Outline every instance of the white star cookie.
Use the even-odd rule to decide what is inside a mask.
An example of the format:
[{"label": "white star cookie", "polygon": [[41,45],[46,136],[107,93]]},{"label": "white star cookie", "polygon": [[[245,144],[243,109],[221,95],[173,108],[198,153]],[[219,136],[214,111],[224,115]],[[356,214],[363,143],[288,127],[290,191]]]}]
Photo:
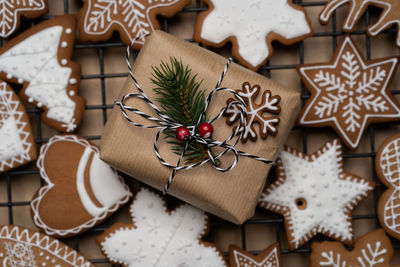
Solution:
[{"label": "white star cookie", "polygon": [[288,147],[283,149],[277,162],[277,179],[261,196],[259,202],[260,206],[283,215],[285,222],[290,249],[293,250],[298,248],[318,233],[324,234],[332,238],[337,239],[346,244],[352,244],[353,238],[353,229],[351,218],[351,213],[354,207],[365,198],[376,187],[374,182],[366,180],[344,171],[343,167],[341,147],[339,140],[335,139],[313,154],[309,156]]},{"label": "white star cookie", "polygon": [[299,6],[293,5],[292,0],[251,0],[247,1],[239,0],[202,0],[209,6],[209,10],[201,13],[198,18],[196,25],[194,37],[195,40],[212,46],[221,47],[228,41],[233,42],[233,55],[245,66],[255,70],[264,64],[272,55],[272,41],[277,40],[286,45],[300,41],[312,35],[311,25],[305,14],[305,10]]}]

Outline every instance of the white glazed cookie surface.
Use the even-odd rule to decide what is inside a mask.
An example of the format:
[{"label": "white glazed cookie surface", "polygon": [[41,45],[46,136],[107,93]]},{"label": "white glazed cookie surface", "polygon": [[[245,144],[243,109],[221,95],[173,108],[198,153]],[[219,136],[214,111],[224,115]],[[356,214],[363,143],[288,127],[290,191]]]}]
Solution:
[{"label": "white glazed cookie surface", "polygon": [[236,37],[239,49],[239,55],[250,64],[255,67],[262,63],[272,53],[270,52],[265,38],[271,33],[276,33],[287,39],[297,38],[301,36],[309,34],[311,30],[307,22],[304,12],[295,9],[288,4],[287,0],[251,0],[247,1],[237,0],[210,0],[215,9],[204,19],[200,36],[203,39],[213,43],[219,43],[231,36]]},{"label": "white glazed cookie surface", "polygon": [[207,246],[199,242],[199,240],[207,229],[207,215],[198,209],[186,204],[179,207],[170,213],[167,212],[165,205],[160,196],[146,189],[142,189],[136,196],[130,210],[134,223],[135,228],[127,227],[122,227],[109,234],[101,244],[102,250],[111,261],[120,263],[132,267],[143,267],[156,266],[160,267],[177,266],[204,267],[222,267],[226,266],[220,253],[212,246]]}]

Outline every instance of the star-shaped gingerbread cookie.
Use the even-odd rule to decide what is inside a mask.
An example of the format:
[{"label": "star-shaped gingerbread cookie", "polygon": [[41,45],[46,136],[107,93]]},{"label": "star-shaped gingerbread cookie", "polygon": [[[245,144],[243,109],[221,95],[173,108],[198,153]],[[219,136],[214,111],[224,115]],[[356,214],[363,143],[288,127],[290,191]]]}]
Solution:
[{"label": "star-shaped gingerbread cookie", "polygon": [[281,267],[281,258],[280,254],[279,243],[276,243],[262,251],[258,255],[254,255],[236,246],[232,245],[229,248],[229,259],[231,267]]},{"label": "star-shaped gingerbread cookie", "polygon": [[351,244],[353,239],[353,230],[351,216],[353,208],[366,197],[373,189],[375,185],[372,181],[366,180],[344,171],[343,167],[341,147],[339,140],[334,139],[312,155],[308,156],[287,146],[282,150],[277,161],[277,180],[264,191],[259,200],[259,205],[268,210],[282,214],[284,218],[290,250],[298,248],[318,233],[324,234],[347,244]]},{"label": "star-shaped gingerbread cookie", "polygon": [[138,49],[144,44],[144,37],[160,27],[156,17],[159,15],[166,17],[171,17],[181,10],[192,1],[190,0],[98,0],[83,0],[84,4],[78,15],[78,24],[80,32],[80,38],[84,41],[102,41],[110,39],[114,31],[118,31],[123,44],[128,45],[137,38],[141,38],[134,43],[133,48]]},{"label": "star-shaped gingerbread cookie", "polygon": [[352,251],[348,251],[340,242],[333,242],[329,241],[321,242],[314,242],[311,247],[312,251],[310,258],[310,267],[352,267],[350,266],[359,267],[392,267],[390,262],[394,254],[394,250],[390,240],[386,235],[384,229],[379,229],[375,231],[368,233],[358,239],[355,243],[354,249]]},{"label": "star-shaped gingerbread cookie", "polygon": [[394,57],[371,60],[367,61],[363,58],[350,37],[346,36],[336,50],[332,60],[328,63],[311,64],[298,66],[297,70],[302,80],[312,95],[299,116],[297,123],[302,126],[315,127],[333,127],[342,140],[350,149],[354,150],[358,147],[363,133],[370,123],[394,121],[400,119],[400,109],[396,100],[389,90],[390,86],[398,65],[398,58]]},{"label": "star-shaped gingerbread cookie", "polygon": [[321,14],[320,19],[321,23],[326,24],[329,22],[330,18],[335,10],[339,7],[345,4],[349,4],[349,13],[342,27],[343,31],[350,32],[354,30],[356,24],[369,6],[374,6],[382,8],[382,12],[380,16],[378,21],[374,24],[369,26],[367,31],[370,36],[375,36],[394,25],[397,25],[397,38],[396,42],[397,46],[400,46],[400,1],[396,0],[330,0],[326,5]]},{"label": "star-shaped gingerbread cookie", "polygon": [[305,10],[301,7],[293,4],[291,0],[250,0],[246,1],[238,0],[201,0],[209,6],[208,10],[199,14],[195,28],[194,39],[198,42],[217,47],[221,47],[230,40],[233,45],[233,54],[242,64],[251,69],[255,70],[265,64],[268,59],[272,56],[272,47],[271,43],[276,40],[286,45],[289,45],[302,40],[312,35],[311,23],[306,16]]},{"label": "star-shaped gingerbread cookie", "polygon": [[24,16],[28,18],[34,18],[38,17],[47,12],[48,9],[47,4],[47,0],[18,0],[20,1],[12,0],[4,0],[0,2],[0,37],[5,38],[9,37],[13,33],[19,28],[20,22],[20,17]]}]

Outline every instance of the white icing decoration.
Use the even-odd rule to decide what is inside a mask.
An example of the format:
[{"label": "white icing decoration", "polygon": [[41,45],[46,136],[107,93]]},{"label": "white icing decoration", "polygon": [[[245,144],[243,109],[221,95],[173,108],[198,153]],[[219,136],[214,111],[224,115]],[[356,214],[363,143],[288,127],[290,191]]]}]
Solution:
[{"label": "white icing decoration", "polygon": [[77,81],[75,78],[71,78],[69,82],[70,82],[70,84],[74,85],[75,83],[76,85]]},{"label": "white icing decoration", "polygon": [[255,67],[262,63],[270,54],[266,41],[266,36],[273,32],[280,35],[286,39],[293,39],[312,33],[307,21],[304,12],[293,8],[289,5],[287,0],[251,0],[245,2],[241,0],[210,0],[215,9],[204,19],[200,35],[201,38],[213,43],[220,43],[230,36],[235,36],[238,43],[238,51],[240,56],[246,61]]},{"label": "white icing decoration", "polygon": [[[241,90],[239,94],[244,100],[248,102],[246,106],[248,117],[247,122],[242,138],[246,140],[249,136],[256,139],[257,135],[256,132],[253,128],[255,123],[259,123],[259,121],[255,121],[255,118],[263,122],[260,125],[260,131],[262,131],[262,135],[267,136],[268,130],[276,134],[277,130],[276,124],[280,122],[278,116],[271,116],[271,112],[275,113],[280,110],[278,103],[279,99],[272,97],[270,93],[263,94],[262,104],[259,106],[253,102],[253,98],[255,94],[258,95],[261,89],[258,85],[251,87],[249,83],[243,83],[243,93]],[[240,118],[241,114],[241,110],[235,105],[231,105],[226,111],[229,116],[229,120],[232,124],[236,120]],[[267,116],[263,114],[269,112]]]},{"label": "white icing decoration", "polygon": [[379,156],[377,160],[382,171],[383,178],[390,184],[393,189],[392,193],[384,205],[384,210],[382,213],[383,218],[383,222],[382,222],[385,226],[396,234],[400,235],[400,224],[398,220],[400,213],[399,205],[400,201],[400,137],[399,137],[386,144]]},{"label": "white icing decoration", "polygon": [[65,41],[64,40],[61,44],[61,47],[64,48],[68,47],[68,43]]},{"label": "white icing decoration", "polygon": [[[300,124],[319,124],[332,121],[335,125],[340,134],[353,149],[357,148],[367,124],[369,118],[389,118],[400,117],[400,110],[385,91],[397,65],[398,59],[394,58],[383,60],[373,64],[366,65],[355,46],[349,37],[346,37],[342,44],[335,62],[331,64],[300,67],[301,74],[311,85],[318,92],[307,106],[303,115],[300,119]],[[318,115],[319,119],[313,120],[306,118],[309,113]],[[380,66],[391,64],[390,72],[386,73]],[[324,91],[329,91],[329,96],[321,100],[319,96]],[[339,121],[336,115],[338,110],[343,110],[343,116]],[[315,76],[311,77],[306,73],[313,70],[319,71]],[[339,75],[335,75],[334,71],[343,68]],[[383,113],[391,109],[396,111],[388,114]],[[367,110],[365,114],[360,112],[361,109]],[[356,139],[349,136],[356,133]],[[351,52],[343,52],[349,48]]]},{"label": "white icing decoration", "polygon": [[[53,136],[46,145],[42,146],[37,163],[41,176],[47,184],[40,188],[38,195],[31,203],[34,222],[48,234],[51,235],[55,234],[62,236],[79,233],[86,229],[90,228],[106,218],[106,216],[115,211],[123,204],[127,202],[132,195],[122,179],[110,166],[103,162],[99,162],[99,152],[98,148],[89,144],[85,139],[72,135],[66,135],[62,136]],[[47,150],[56,142],[67,142],[76,143],[86,148],[79,163],[76,177],[68,177],[72,183],[77,184],[77,191],[84,207],[93,218],[82,224],[70,229],[55,229],[45,224],[40,217],[39,208],[42,199],[54,186],[50,178],[46,173],[45,164]],[[90,198],[85,187],[83,175],[86,168],[90,169],[90,183],[92,191],[99,202],[105,206],[97,208]],[[87,160],[90,153],[94,154],[92,163],[96,166],[86,166]],[[95,171],[93,168],[97,168]]]},{"label": "white icing decoration", "polygon": [[[303,158],[294,151],[282,150],[279,160],[282,164],[280,177],[278,177],[278,181],[268,188],[260,197],[260,203],[268,209],[276,211],[282,211],[288,224],[290,243],[294,244],[296,248],[308,240],[317,233],[326,233],[342,241],[351,241],[353,237],[352,227],[349,221],[352,218],[345,214],[353,209],[354,205],[364,199],[373,188],[370,182],[366,180],[353,177],[344,172],[341,160],[341,147],[337,140],[327,143],[323,150],[318,153],[318,157],[315,156]],[[296,201],[303,198],[306,202],[306,209],[301,209],[298,207]]]},{"label": "white icing decoration", "polygon": [[72,33],[72,29],[70,28],[68,28],[65,30],[66,34],[71,34]]},{"label": "white icing decoration", "polygon": [[[41,103],[48,108],[47,117],[56,121],[69,125],[74,118],[75,109],[76,105],[68,96],[66,91],[69,79],[72,72],[72,68],[59,66],[58,57],[58,47],[63,30],[63,26],[52,26],[41,31],[27,38],[9,49],[0,56],[0,68],[7,73],[29,82],[25,92],[28,97],[36,101]],[[40,67],[36,67],[38,63]]]},{"label": "white icing decoration", "polygon": [[46,6],[43,0],[16,1],[4,0],[0,2],[1,7],[0,12],[0,37],[5,38],[11,35],[16,29],[18,22],[19,17],[21,12],[28,12],[30,11],[35,12],[43,10],[47,7]]},{"label": "white icing decoration", "polygon": [[22,111],[18,111],[19,105],[22,103],[13,100],[13,91],[7,89],[7,84],[4,82],[0,82],[0,106],[3,106],[0,110],[0,173],[7,167],[11,168],[16,164],[22,164],[31,160],[31,157],[29,153],[32,147],[32,143],[28,142],[28,138],[32,134],[24,129],[27,127],[27,122],[21,121],[24,114]]},{"label": "white icing decoration", "polygon": [[204,233],[207,227],[207,215],[200,210],[186,204],[179,207],[170,213],[168,213],[162,199],[156,194],[143,188],[137,195],[130,209],[131,214],[136,228],[119,228],[111,234],[107,236],[101,244],[102,250],[110,260],[116,262],[132,267],[148,267],[179,266],[202,267],[222,267],[226,266],[223,259],[215,247],[205,246],[198,241]]},{"label": "white icing decoration", "polygon": [[[330,0],[324,8],[320,16],[321,21],[327,23],[335,10],[342,5],[347,3],[351,4],[351,8],[347,17],[343,25],[343,30],[349,32],[353,31],[355,25],[359,20],[369,5],[375,5],[381,7],[383,10],[378,21],[374,24],[368,27],[368,33],[373,36],[377,35],[387,28],[392,24],[396,25],[400,28],[400,15],[398,13],[398,9],[393,8],[392,4],[398,8],[398,0],[366,0]],[[400,47],[400,29],[398,28],[396,44]],[[385,21],[388,17],[389,21]]]},{"label": "white icing decoration", "polygon": [[62,59],[61,62],[62,65],[66,65],[68,62],[68,60],[66,59]]},{"label": "white icing decoration", "polygon": [[72,96],[76,95],[75,94],[75,91],[71,90],[70,92],[69,90],[69,95]]},{"label": "white icing decoration", "polygon": [[23,79],[21,79],[19,78],[17,82],[20,84],[24,83],[23,82]]},{"label": "white icing decoration", "polygon": [[[95,267],[90,262],[73,250],[59,241],[38,232],[34,232],[22,227],[9,225],[1,226],[0,233],[0,242],[5,243],[7,257],[3,262],[4,266],[28,266],[32,267],[38,265],[34,265],[34,255],[31,254],[34,248],[40,250],[39,255],[43,257],[44,251],[66,264],[62,266],[83,267]],[[14,246],[11,245],[10,244],[16,242]],[[9,241],[10,245],[7,245]],[[13,263],[17,265],[12,265]]]},{"label": "white icing decoration", "polygon": [[233,253],[236,265],[239,267],[280,267],[279,262],[279,258],[277,248],[275,248],[261,261],[256,261],[255,259],[251,258],[237,250],[234,250]]},{"label": "white icing decoration", "polygon": [[[381,243],[382,242],[378,241],[374,243],[376,244],[367,243],[365,247],[361,249],[361,256],[357,257],[357,260],[360,265],[364,267],[368,266],[369,267],[382,266],[381,264],[385,262],[385,260],[383,256],[387,254],[387,249],[381,247]],[[343,257],[340,253],[336,253],[331,250],[328,252],[324,251],[320,253],[324,260],[319,262],[320,266],[347,267],[347,262],[343,258]]]},{"label": "white icing decoration", "polygon": [[[141,1],[135,0],[111,0],[107,1],[95,0],[88,0],[87,4],[89,7],[85,14],[84,23],[84,32],[91,35],[102,35],[108,32],[113,25],[118,25],[125,33],[128,38],[132,41],[138,37],[142,37],[154,31],[154,26],[150,15],[153,9],[159,9],[157,8],[172,6],[180,2],[182,0],[148,0],[148,6],[142,4]],[[144,38],[136,41],[137,44],[144,44]],[[122,19],[118,20],[115,16],[122,16]]]},{"label": "white icing decoration", "polygon": [[17,267],[24,266],[37,266],[36,263],[32,250],[31,246],[27,244],[21,243],[17,243],[13,245],[13,244],[8,242],[4,244],[4,245],[6,252],[6,256],[3,261],[3,266]]},{"label": "white icing decoration", "polygon": [[12,75],[8,73],[7,76],[6,74],[7,79],[12,79],[13,76]]}]

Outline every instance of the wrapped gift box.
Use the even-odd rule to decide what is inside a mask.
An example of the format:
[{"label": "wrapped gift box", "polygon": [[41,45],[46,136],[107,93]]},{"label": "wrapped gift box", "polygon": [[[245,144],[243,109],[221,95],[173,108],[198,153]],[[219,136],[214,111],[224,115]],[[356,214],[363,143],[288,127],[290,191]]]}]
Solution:
[{"label": "wrapped gift box", "polygon": [[[234,223],[242,223],[254,214],[258,198],[265,184],[271,166],[247,157],[240,156],[238,164],[230,171],[224,173],[216,170],[211,163],[193,169],[178,171],[168,193],[201,209]],[[155,154],[153,147],[154,138],[158,130],[141,128],[129,124],[122,114],[119,107],[115,105],[105,127],[101,143],[101,158],[117,169],[155,188],[162,191],[172,171],[161,164]],[[150,99],[157,104],[153,90],[154,86],[150,79],[152,75],[152,67],[159,66],[162,62],[169,62],[171,56],[180,60],[192,69],[192,74],[197,74],[197,79],[202,81],[202,88],[207,89],[207,94],[213,90],[225,66],[227,59],[196,45],[160,31],[155,31],[148,38],[133,66],[133,72],[140,85]],[[221,86],[239,90],[244,82],[261,86],[261,91],[257,99],[257,103],[261,102],[262,91],[269,89],[273,95],[279,95],[281,99],[279,105],[281,109],[279,116],[278,133],[274,136],[270,135],[265,139],[260,138],[257,125],[258,137],[256,141],[238,142],[237,149],[271,160],[275,160],[291,129],[300,109],[300,100],[299,93],[283,87],[261,75],[236,64],[232,63],[225,77]],[[208,117],[213,117],[225,107],[228,99],[232,97],[230,93],[224,92],[216,95],[213,99],[207,112]],[[213,138],[217,140],[224,140],[231,135],[233,127],[226,124],[224,117],[213,124],[214,130]],[[165,160],[172,164],[176,164],[178,156],[171,152],[170,145],[161,137],[159,143],[159,149]],[[143,100],[131,99],[125,103],[155,117],[155,114]],[[124,95],[131,93],[138,93],[130,77],[128,78],[118,100]],[[227,166],[235,159],[232,152],[221,158],[222,166]],[[139,123],[152,124],[134,114],[132,118]]]}]

